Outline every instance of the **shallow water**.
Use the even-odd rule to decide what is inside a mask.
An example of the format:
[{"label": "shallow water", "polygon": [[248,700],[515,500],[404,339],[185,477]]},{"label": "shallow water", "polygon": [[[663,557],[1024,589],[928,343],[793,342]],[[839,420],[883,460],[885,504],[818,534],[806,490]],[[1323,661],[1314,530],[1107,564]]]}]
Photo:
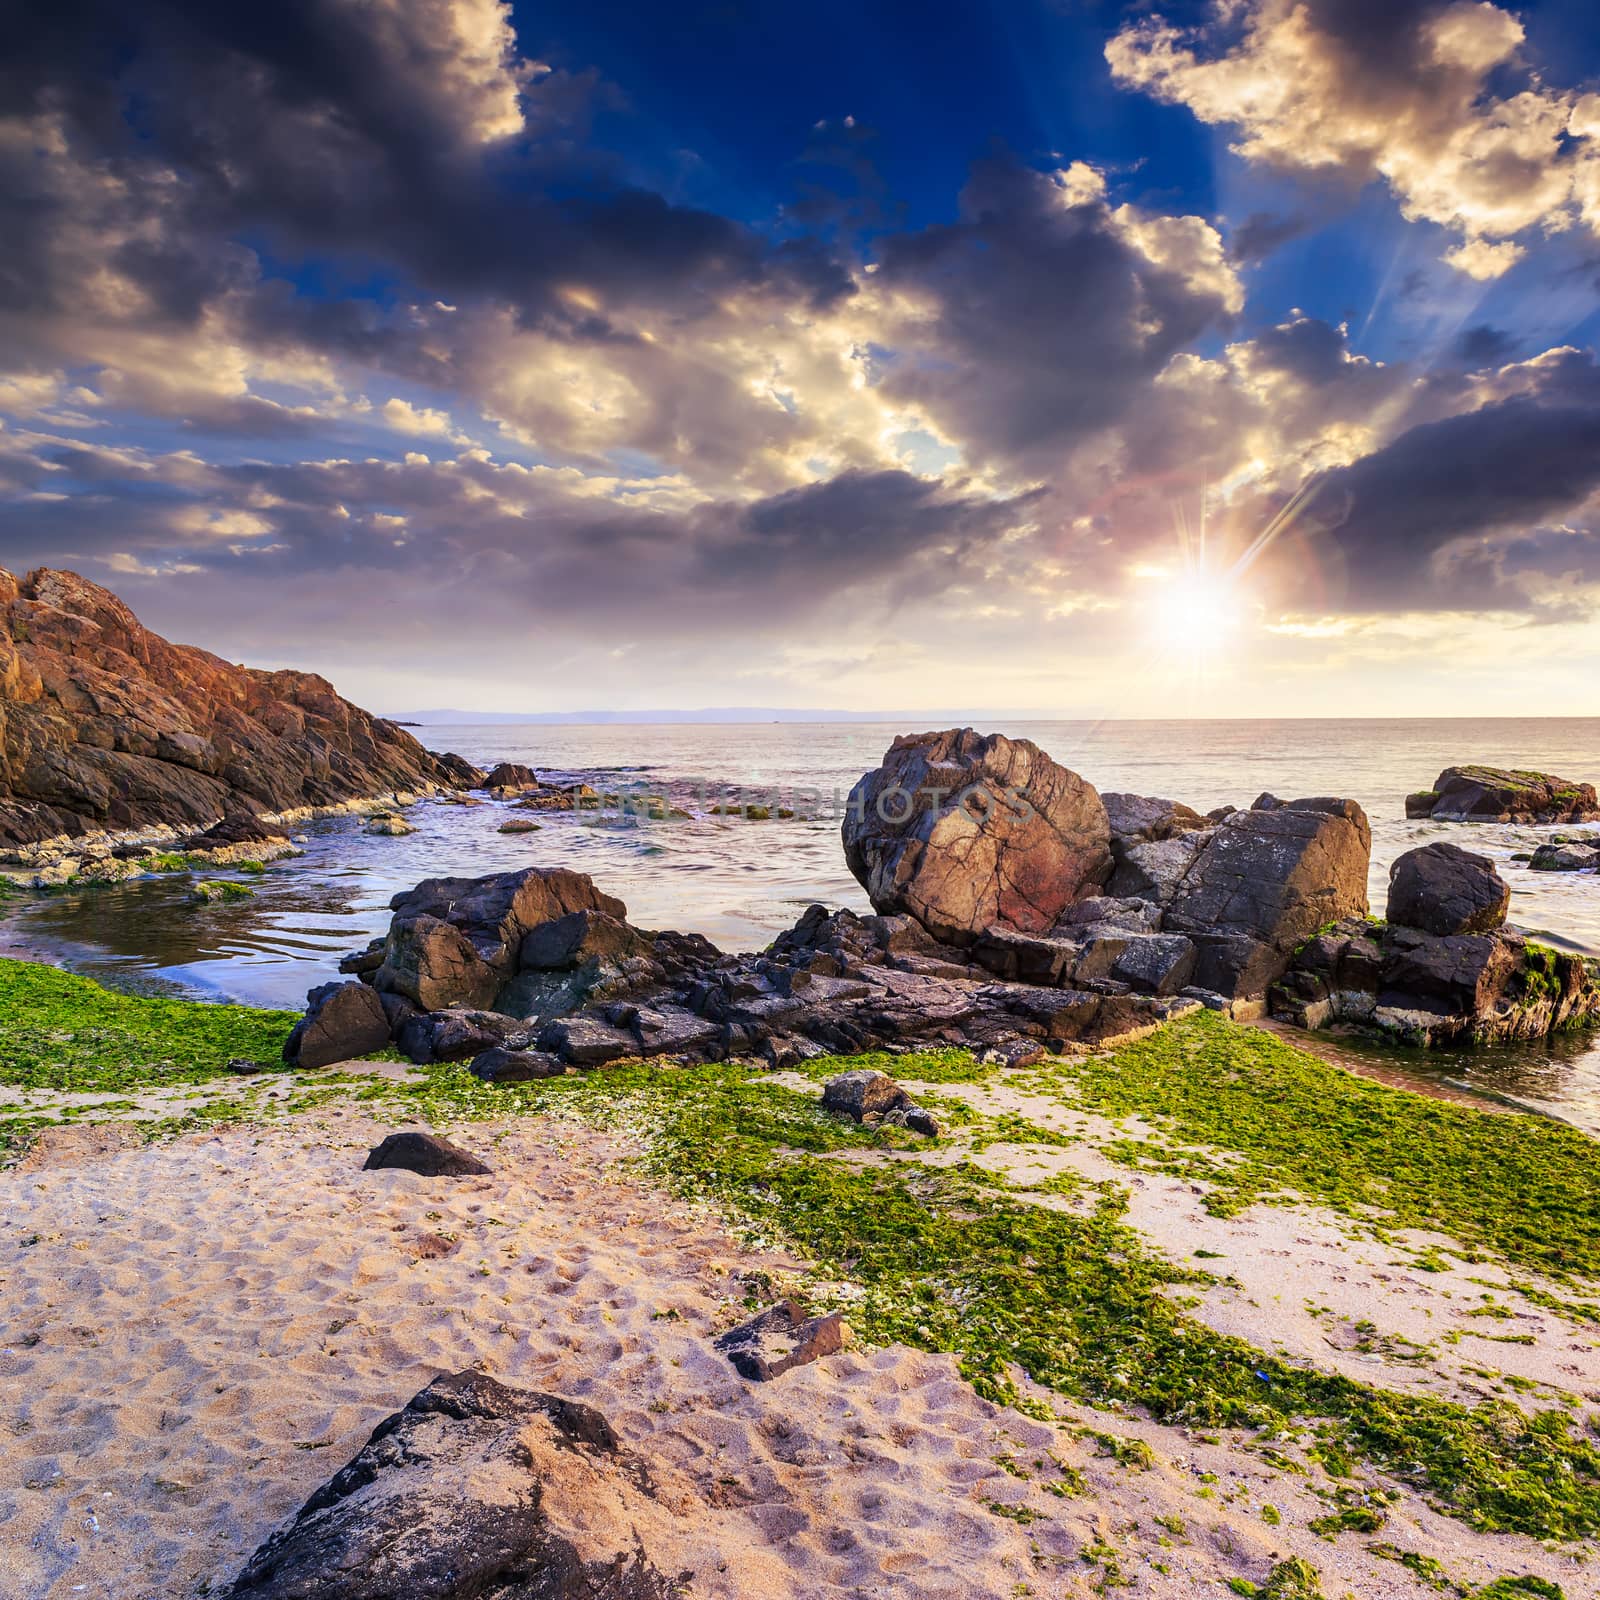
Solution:
[{"label": "shallow water", "polygon": [[[308,988],[331,977],[338,957],[384,929],[390,897],[428,875],[485,873],[533,864],[575,866],[624,899],[639,924],[701,932],[728,949],[760,948],[812,901],[868,909],[844,865],[837,824],[848,789],[880,756],[900,724],[772,724],[436,727],[418,730],[426,743],[488,765],[502,759],[587,778],[598,788],[656,791],[701,814],[723,795],[796,805],[798,819],[755,822],[708,817],[658,822],[610,813],[539,814],[539,833],[499,836],[503,807],[421,804],[410,813],[419,831],[403,838],[370,837],[349,817],[311,824],[302,858],[272,866],[249,901],[196,907],[188,902],[186,879],[163,879],[29,901],[12,914],[4,931],[8,944],[125,987],[171,987],[214,998],[297,1008]],[[1543,939],[1600,955],[1600,877],[1536,873],[1510,860],[1550,830],[1407,822],[1402,799],[1448,765],[1468,761],[1539,768],[1584,781],[1600,778],[1600,719],[1462,721],[1014,722],[999,730],[1031,739],[1102,788],[1172,796],[1204,810],[1225,802],[1244,806],[1260,793],[1352,795],[1373,821],[1372,902],[1381,911],[1390,862],[1415,844],[1448,837],[1493,857],[1513,888],[1512,921]],[[1588,1126],[1600,1128],[1600,1047],[1564,1041],[1558,1049],[1450,1054],[1427,1062],[1426,1069],[1549,1103]]]}]

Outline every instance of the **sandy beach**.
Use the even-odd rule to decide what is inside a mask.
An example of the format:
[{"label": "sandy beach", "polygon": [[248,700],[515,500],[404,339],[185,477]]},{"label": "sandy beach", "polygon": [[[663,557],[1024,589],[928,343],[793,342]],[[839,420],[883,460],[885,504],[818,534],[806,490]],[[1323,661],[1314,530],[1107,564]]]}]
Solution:
[{"label": "sandy beach", "polygon": [[[852,1348],[763,1385],[744,1382],[711,1346],[712,1336],[806,1275],[801,1259],[736,1240],[705,1208],[680,1202],[629,1173],[629,1140],[549,1117],[466,1124],[448,1132],[494,1165],[492,1177],[446,1180],[359,1170],[365,1152],[392,1124],[329,1110],[146,1145],[131,1125],[54,1129],[1,1178],[4,1329],[0,1336],[0,1501],[7,1600],[146,1600],[221,1591],[252,1550],[361,1444],[373,1425],[437,1375],[469,1367],[597,1405],[658,1485],[653,1547],[694,1575],[689,1593],[743,1600],[809,1596],[1001,1597],[1090,1595],[1115,1583],[1158,1596],[1221,1595],[1232,1578],[1260,1582],[1285,1555],[1301,1554],[1321,1570],[1328,1595],[1423,1596],[1437,1589],[1360,1537],[1319,1538],[1304,1527],[1326,1507],[1309,1475],[1282,1470],[1230,1439],[1079,1408],[1023,1382],[1056,1416],[1047,1422],[980,1400],[949,1357],[900,1348]],[[1136,1178],[1133,1220],[1163,1248],[1228,1250],[1236,1277],[1199,1314],[1311,1361],[1362,1361],[1303,1308],[1314,1299],[1403,1337],[1447,1303],[1450,1283],[1373,1259],[1333,1217],[1267,1209],[1224,1224],[1202,1216],[1183,1183]],[[1525,1537],[1477,1533],[1402,1491],[1383,1537],[1476,1587],[1508,1571],[1538,1574],[1581,1596],[1591,1575]],[[1598,1343],[1546,1319],[1518,1367],[1537,1382],[1600,1390]],[[993,1146],[985,1159],[1014,1168],[1034,1156]],[[1149,1446],[1110,1453],[1099,1435]],[[1484,1382],[1452,1370],[1433,1382]]]}]

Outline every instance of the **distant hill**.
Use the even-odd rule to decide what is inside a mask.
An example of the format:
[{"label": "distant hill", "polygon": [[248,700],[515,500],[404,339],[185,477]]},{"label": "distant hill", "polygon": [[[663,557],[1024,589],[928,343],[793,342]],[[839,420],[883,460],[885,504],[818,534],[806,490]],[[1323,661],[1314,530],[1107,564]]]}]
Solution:
[{"label": "distant hill", "polygon": [[811,708],[718,707],[681,710],[675,709],[551,712],[490,712],[455,709],[407,710],[393,713],[389,720],[407,726],[484,725],[771,723],[892,723],[943,726],[993,718],[994,713],[940,710],[929,711],[877,710],[867,712]]}]

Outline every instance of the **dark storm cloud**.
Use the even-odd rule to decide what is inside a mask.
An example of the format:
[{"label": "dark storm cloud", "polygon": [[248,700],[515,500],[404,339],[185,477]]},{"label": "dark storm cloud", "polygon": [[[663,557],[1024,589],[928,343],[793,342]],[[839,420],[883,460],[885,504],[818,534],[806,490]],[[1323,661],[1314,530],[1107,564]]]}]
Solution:
[{"label": "dark storm cloud", "polygon": [[1219,238],[1196,219],[1161,218],[1167,230],[1144,234],[1088,189],[1071,190],[1007,157],[994,157],[978,166],[961,196],[961,221],[886,240],[879,277],[884,288],[932,308],[934,316],[898,329],[906,353],[886,366],[884,388],[899,399],[925,406],[938,422],[979,454],[1044,472],[1060,465],[1062,451],[1115,424],[1171,357],[1208,329],[1226,321],[1233,280],[1222,263]]},{"label": "dark storm cloud", "polygon": [[[1506,584],[1509,575],[1532,576],[1547,558],[1556,576],[1577,546],[1561,535],[1537,533],[1540,525],[1579,509],[1600,485],[1600,400],[1556,392],[1548,399],[1522,394],[1467,413],[1417,425],[1365,458],[1323,476],[1310,497],[1304,520],[1322,527],[1341,559],[1347,588],[1341,602],[1352,611],[1525,608],[1538,601]],[[1593,569],[1592,553],[1579,567]],[[1473,574],[1482,584],[1474,593]]]},{"label": "dark storm cloud", "polygon": [[[0,227],[12,245],[0,274],[0,305],[21,317],[68,316],[102,262],[138,286],[142,326],[191,324],[226,295],[254,296],[261,275],[253,253],[232,241],[251,237],[288,260],[307,254],[377,267],[405,291],[445,297],[492,295],[529,323],[574,340],[606,336],[604,318],[574,318],[558,291],[576,283],[604,297],[693,317],[731,290],[765,288],[819,306],[849,292],[850,277],[814,242],[773,247],[744,225],[641,189],[584,138],[597,83],[524,68],[495,42],[498,12],[476,3],[470,17],[488,39],[463,42],[448,0],[374,8],[311,0],[260,6],[75,0],[34,10],[0,73],[0,106],[40,130],[33,144],[8,142]],[[309,342],[370,359],[395,344],[360,316],[346,317],[280,285],[248,306],[244,319],[257,337]]]},{"label": "dark storm cloud", "polygon": [[1514,335],[1487,324],[1479,324],[1462,331],[1453,343],[1453,355],[1465,365],[1476,368],[1499,366],[1509,360],[1516,348],[1518,341]]}]

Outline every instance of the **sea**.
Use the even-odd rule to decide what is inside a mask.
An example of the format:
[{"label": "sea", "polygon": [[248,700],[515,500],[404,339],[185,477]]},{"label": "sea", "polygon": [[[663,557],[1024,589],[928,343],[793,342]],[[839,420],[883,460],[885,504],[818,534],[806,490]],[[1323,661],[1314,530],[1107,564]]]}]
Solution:
[{"label": "sea", "polygon": [[[181,876],[32,898],[10,907],[0,940],[10,952],[55,962],[118,988],[298,1009],[308,989],[335,976],[338,958],[386,929],[390,898],[428,876],[485,874],[534,864],[581,869],[626,902],[637,925],[699,932],[730,951],[762,948],[812,903],[870,910],[844,863],[839,830],[850,788],[907,726],[902,723],[438,724],[414,731],[434,750],[452,750],[485,767],[503,760],[527,764],[552,781],[583,780],[619,800],[598,812],[537,813],[538,832],[502,836],[503,807],[420,803],[408,813],[417,831],[401,838],[369,835],[348,815],[306,824],[298,857],[271,865],[250,899],[195,905]],[[1600,779],[1600,718],[1407,720],[1007,721],[982,728],[1029,739],[1101,788],[1177,798],[1204,812],[1225,802],[1244,807],[1261,794],[1352,796],[1365,807],[1374,831],[1370,899],[1381,915],[1391,862],[1414,845],[1445,838],[1492,857],[1512,888],[1511,923],[1546,942],[1600,957],[1600,876],[1534,873],[1513,858],[1531,851],[1551,829],[1407,821],[1403,796],[1430,786],[1443,767],[1467,762],[1533,768],[1588,782]],[[1407,1069],[1514,1095],[1600,1133],[1600,1038],[1541,1047],[1444,1052],[1407,1062]],[[769,820],[710,814],[714,805],[767,804]],[[664,820],[651,819],[650,795],[668,802]]]}]

